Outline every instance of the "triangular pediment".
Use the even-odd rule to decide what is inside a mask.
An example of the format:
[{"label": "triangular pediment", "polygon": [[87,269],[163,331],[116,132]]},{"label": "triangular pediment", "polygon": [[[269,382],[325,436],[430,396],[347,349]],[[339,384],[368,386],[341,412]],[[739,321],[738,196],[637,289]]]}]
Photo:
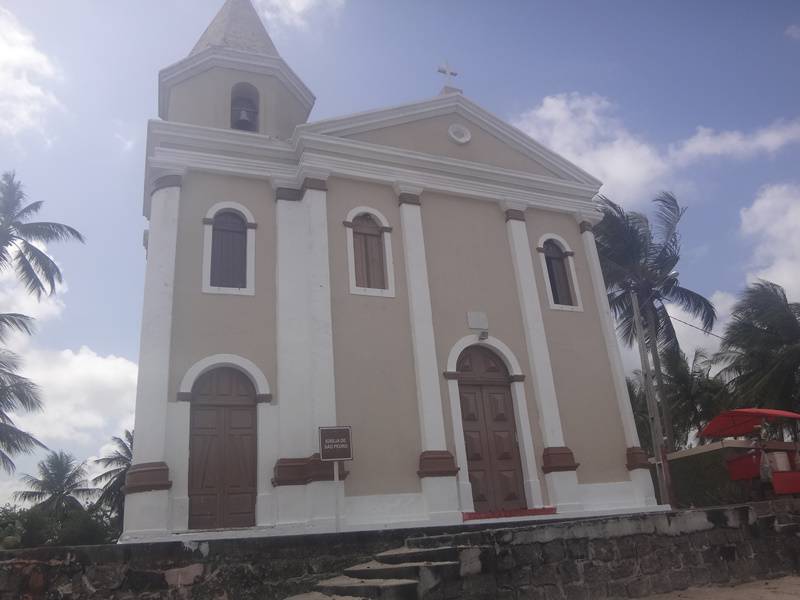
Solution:
[{"label": "triangular pediment", "polygon": [[578,167],[464,97],[461,93],[451,93],[426,101],[307,124],[299,127],[298,131],[332,136],[434,156],[487,165],[541,177],[600,187],[599,181]]}]

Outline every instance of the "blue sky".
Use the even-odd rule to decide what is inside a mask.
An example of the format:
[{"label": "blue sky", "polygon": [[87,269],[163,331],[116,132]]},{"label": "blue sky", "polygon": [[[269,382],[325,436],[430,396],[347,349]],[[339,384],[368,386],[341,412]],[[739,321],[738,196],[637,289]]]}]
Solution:
[{"label": "blue sky", "polygon": [[[717,299],[723,321],[733,295],[755,276],[770,276],[800,300],[800,234],[800,3],[789,1],[438,2],[343,0],[258,0],[278,50],[318,97],[312,120],[435,96],[443,83],[435,68],[446,58],[460,73],[456,83],[469,97],[609,183],[604,191],[630,208],[647,208],[648,199],[664,188],[674,191],[689,210],[685,220],[681,283]],[[97,453],[110,435],[131,424],[144,264],[141,208],[146,120],[156,116],[157,71],[185,56],[220,7],[221,0],[0,0],[0,170],[16,169],[32,200],[45,200],[45,217],[69,223],[87,235],[87,245],[59,245],[49,249],[63,266],[68,288],[39,305],[20,292],[10,277],[0,278],[0,310],[24,310],[40,318],[40,331],[33,340],[14,342],[28,362],[28,373],[44,387],[47,413],[19,419],[53,447],[68,447],[83,458]],[[686,347],[714,344],[689,329],[683,333]],[[33,459],[19,460],[21,471],[33,469]]]}]

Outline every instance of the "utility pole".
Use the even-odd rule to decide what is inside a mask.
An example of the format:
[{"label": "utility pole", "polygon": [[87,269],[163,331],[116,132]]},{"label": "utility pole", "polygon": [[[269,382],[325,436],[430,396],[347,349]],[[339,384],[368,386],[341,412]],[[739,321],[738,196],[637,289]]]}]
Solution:
[{"label": "utility pole", "polygon": [[664,439],[659,406],[655,393],[653,382],[653,376],[648,352],[645,343],[644,330],[642,322],[638,297],[632,288],[630,294],[633,307],[635,334],[637,340],[645,386],[645,393],[647,404],[649,420],[660,498],[662,503],[671,503],[672,497],[670,486],[669,466],[664,451]]}]

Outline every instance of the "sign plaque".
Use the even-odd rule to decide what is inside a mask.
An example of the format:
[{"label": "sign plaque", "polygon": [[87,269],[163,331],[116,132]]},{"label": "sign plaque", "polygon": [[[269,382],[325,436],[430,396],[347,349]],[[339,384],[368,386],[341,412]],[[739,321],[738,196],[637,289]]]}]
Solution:
[{"label": "sign plaque", "polygon": [[352,444],[352,431],[350,426],[339,426],[335,427],[319,427],[320,441],[320,460],[324,462],[329,461],[349,461],[353,460]]}]

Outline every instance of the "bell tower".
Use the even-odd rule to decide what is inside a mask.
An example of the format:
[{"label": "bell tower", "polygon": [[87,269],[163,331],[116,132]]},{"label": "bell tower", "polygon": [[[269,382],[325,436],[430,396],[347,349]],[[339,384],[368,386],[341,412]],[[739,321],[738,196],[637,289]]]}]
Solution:
[{"label": "bell tower", "polygon": [[159,117],[164,120],[222,129],[231,129],[283,139],[290,138],[296,126],[306,122],[315,100],[313,94],[280,56],[251,0],[226,0],[224,5],[186,58],[162,70],[159,75]]}]

